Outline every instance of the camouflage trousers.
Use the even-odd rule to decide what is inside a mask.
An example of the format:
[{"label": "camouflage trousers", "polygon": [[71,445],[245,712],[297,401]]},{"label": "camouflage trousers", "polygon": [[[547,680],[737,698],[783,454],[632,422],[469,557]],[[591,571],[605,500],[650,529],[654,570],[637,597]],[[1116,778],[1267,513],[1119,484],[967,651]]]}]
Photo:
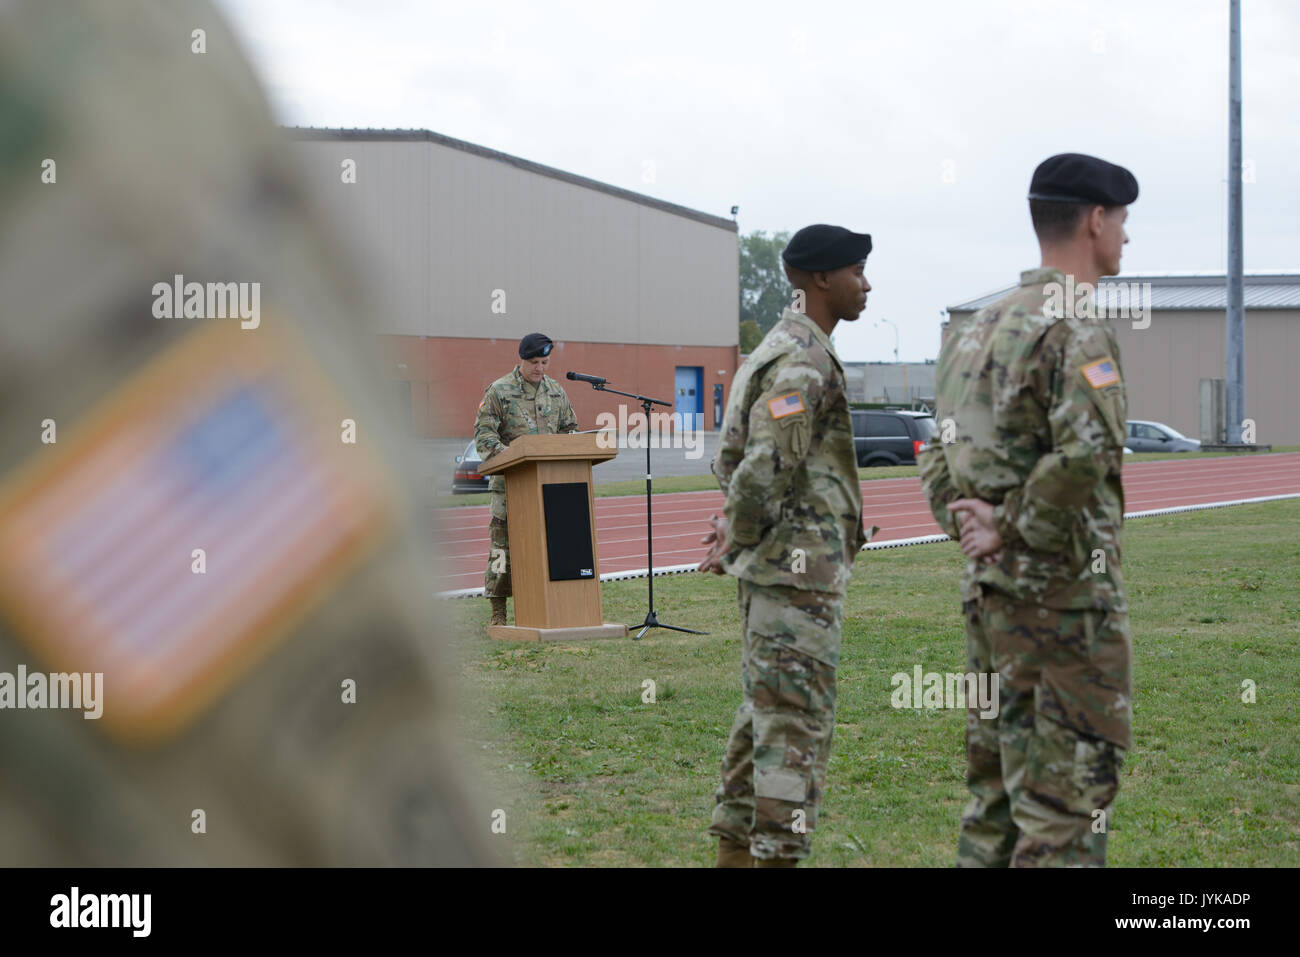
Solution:
[{"label": "camouflage trousers", "polygon": [[747,846],[757,859],[808,857],[824,787],[833,734],[842,611],[842,596],[778,586],[759,586],[739,580],[739,601],[742,629],[742,701],[734,720],[726,748],[709,833]]},{"label": "camouflage trousers", "polygon": [[999,674],[998,714],[982,719],[978,708],[967,709],[967,781],[972,797],[962,816],[957,865],[974,867],[1102,866],[1125,749],[1131,745],[1131,640],[1125,613],[1086,610],[1050,610],[987,590],[980,599],[964,602],[969,672]]},{"label": "camouflage trousers", "polygon": [[491,516],[489,528],[490,542],[489,554],[485,578],[484,593],[485,597],[508,597],[512,595],[512,584],[509,559],[506,492],[493,490],[491,494],[490,512]]}]

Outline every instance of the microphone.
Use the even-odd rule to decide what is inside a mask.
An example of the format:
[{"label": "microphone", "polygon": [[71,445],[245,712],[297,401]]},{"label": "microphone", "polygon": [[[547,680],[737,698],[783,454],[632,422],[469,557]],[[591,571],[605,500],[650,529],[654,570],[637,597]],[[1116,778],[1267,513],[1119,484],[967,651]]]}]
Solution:
[{"label": "microphone", "polygon": [[566,378],[571,380],[588,382],[594,386],[600,386],[605,384],[607,380],[604,378],[570,371],[566,373]]}]

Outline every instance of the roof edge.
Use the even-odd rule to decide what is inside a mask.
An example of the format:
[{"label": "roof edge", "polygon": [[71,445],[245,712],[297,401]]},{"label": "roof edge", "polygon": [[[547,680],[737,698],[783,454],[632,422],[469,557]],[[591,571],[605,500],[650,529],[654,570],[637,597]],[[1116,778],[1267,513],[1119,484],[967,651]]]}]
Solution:
[{"label": "roof edge", "polygon": [[977,311],[972,304],[996,296],[1000,298],[1011,293],[1014,289],[1018,288],[1018,283],[999,287],[977,296],[968,299],[958,304],[946,306],[944,311],[951,313],[955,311]]},{"label": "roof edge", "polygon": [[[1168,280],[1161,285],[1217,286],[1226,284],[1227,278],[1225,273],[1192,272],[1157,272],[1125,274],[1103,277],[1098,285]],[[1243,286],[1267,283],[1271,281],[1300,284],[1300,271],[1268,270],[1266,271],[1243,271]],[[993,297],[1000,298],[1011,293],[1017,288],[1018,284],[1010,284],[946,307],[945,312],[974,312],[984,307],[975,305]],[[1166,307],[1171,311],[1221,311],[1222,307],[1205,305]],[[1284,309],[1296,309],[1293,305],[1252,305],[1251,310]]]},{"label": "roof edge", "polygon": [[423,129],[399,130],[280,126],[292,139],[304,141],[394,141],[429,142],[513,166],[519,169],[599,192],[738,234],[738,225],[736,221],[658,199],[465,141]]}]

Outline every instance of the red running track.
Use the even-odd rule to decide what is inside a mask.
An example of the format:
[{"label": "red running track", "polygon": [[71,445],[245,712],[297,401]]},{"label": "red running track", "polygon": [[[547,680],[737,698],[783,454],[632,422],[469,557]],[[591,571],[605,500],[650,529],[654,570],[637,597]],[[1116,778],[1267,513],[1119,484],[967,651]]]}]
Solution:
[{"label": "red running track", "polygon": [[[1127,512],[1300,492],[1300,453],[1277,453],[1136,463],[1125,467],[1123,479]],[[698,541],[708,531],[707,518],[722,508],[723,498],[719,490],[665,494],[654,501],[655,546],[654,561],[656,568],[698,562],[707,550]],[[446,508],[439,511],[439,532],[448,575],[439,581],[438,592],[482,586],[488,551],[488,506]],[[862,481],[865,524],[881,526],[873,541],[911,538],[940,532],[924,502],[919,477]],[[645,496],[603,497],[595,499],[599,568],[601,574],[646,568]]]}]

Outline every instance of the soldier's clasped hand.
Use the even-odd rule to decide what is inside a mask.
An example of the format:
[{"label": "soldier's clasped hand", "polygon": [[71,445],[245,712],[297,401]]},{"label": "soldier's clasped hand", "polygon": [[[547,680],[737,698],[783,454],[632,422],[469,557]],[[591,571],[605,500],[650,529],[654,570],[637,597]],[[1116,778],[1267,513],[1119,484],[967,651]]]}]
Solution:
[{"label": "soldier's clasped hand", "polygon": [[979,560],[1000,552],[1003,543],[994,521],[994,505],[979,499],[965,498],[950,503],[947,507],[958,518],[960,529],[960,549],[969,558]]},{"label": "soldier's clasped hand", "polygon": [[712,572],[720,575],[726,573],[720,561],[727,551],[726,534],[726,518],[715,513],[710,517],[711,531],[701,539],[701,544],[711,545],[709,552],[697,567],[699,572]]}]

